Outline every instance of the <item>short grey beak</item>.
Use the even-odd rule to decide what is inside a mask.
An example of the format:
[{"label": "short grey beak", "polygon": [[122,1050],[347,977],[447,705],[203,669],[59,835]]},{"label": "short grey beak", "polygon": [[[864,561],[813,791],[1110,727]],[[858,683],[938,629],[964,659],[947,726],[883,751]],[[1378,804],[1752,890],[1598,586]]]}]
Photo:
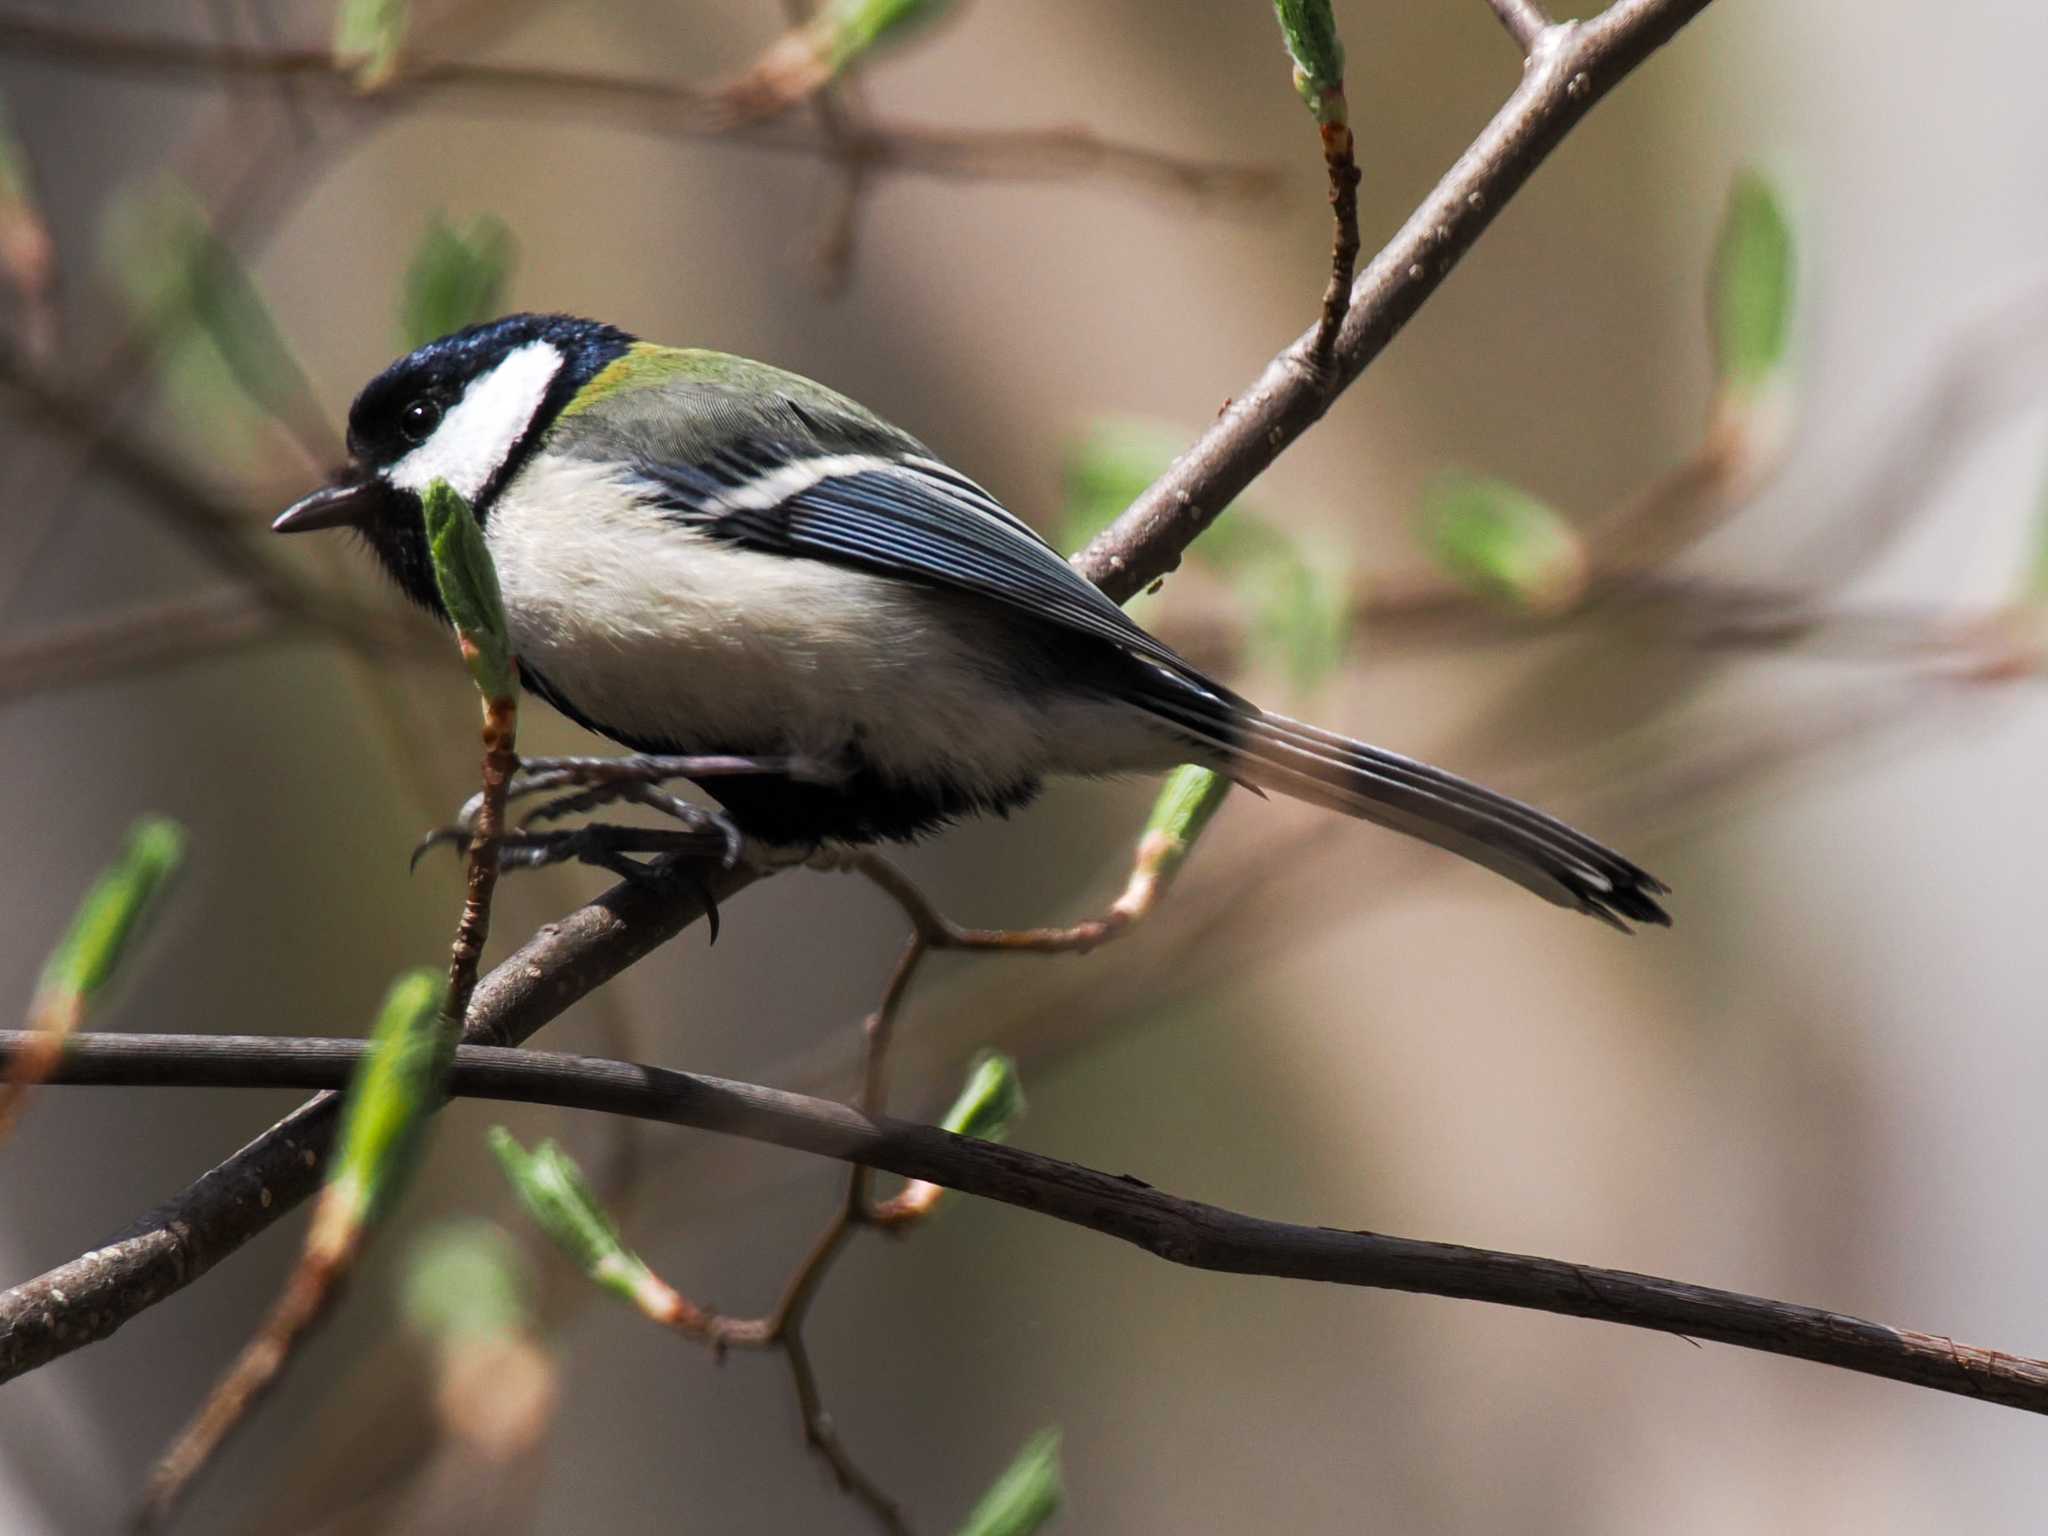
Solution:
[{"label": "short grey beak", "polygon": [[372,478],[324,487],[298,501],[272,523],[272,532],[290,533],[347,526],[359,526],[372,515],[379,501],[379,487]]}]

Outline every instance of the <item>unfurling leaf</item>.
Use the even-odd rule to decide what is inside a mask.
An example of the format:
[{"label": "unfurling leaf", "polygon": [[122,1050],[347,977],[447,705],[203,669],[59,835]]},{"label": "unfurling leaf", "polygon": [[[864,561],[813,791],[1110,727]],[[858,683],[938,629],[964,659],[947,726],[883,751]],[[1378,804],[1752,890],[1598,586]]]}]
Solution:
[{"label": "unfurling leaf", "polygon": [[1049,1428],[1034,1435],[961,1525],[958,1536],[1029,1536],[1042,1528],[1059,1510],[1064,1494],[1060,1457],[1060,1430]]},{"label": "unfurling leaf", "polygon": [[[184,184],[168,180],[148,192],[125,196],[110,211],[106,234],[111,260],[150,336],[173,363],[180,360],[180,343],[195,336],[246,402],[269,417],[303,423],[320,421],[320,408],[304,372],[254,282],[236,254],[216,235],[200,202]],[[202,397],[193,403],[203,419],[212,415],[219,402]],[[191,385],[204,389],[204,374],[190,374]]]},{"label": "unfurling leaf", "polygon": [[1163,784],[1138,845],[1137,863],[1124,902],[1136,901],[1141,910],[1157,903],[1230,791],[1231,780],[1200,765],[1185,764],[1174,769]]},{"label": "unfurling leaf", "polygon": [[879,44],[898,41],[913,27],[938,19],[950,6],[953,0],[831,0],[810,24],[820,35],[832,72],[837,73]]},{"label": "unfurling leaf", "polygon": [[395,77],[409,20],[409,0],[340,0],[336,15],[333,51],[336,67],[351,74],[358,90],[368,93],[383,87]]},{"label": "unfurling leaf", "polygon": [[1292,64],[1295,87],[1320,124],[1343,124],[1346,114],[1343,85],[1344,53],[1329,0],[1274,0],[1274,8]]},{"label": "unfurling leaf", "polygon": [[29,1038],[12,1060],[0,1085],[0,1140],[8,1134],[29,1089],[48,1078],[60,1062],[66,1040],[84,1025],[90,1006],[116,977],[124,958],[132,952],[182,860],[187,836],[176,822],[149,816],[133,825],[121,857],[98,878],[81,901],[66,932],[46,962],[28,1010]]},{"label": "unfurling leaf", "polygon": [[495,215],[479,214],[460,227],[436,213],[416,249],[405,278],[400,318],[400,345],[406,351],[497,315],[502,305],[502,294],[517,250],[509,228]]},{"label": "unfurling leaf", "polygon": [[82,901],[67,933],[46,964],[38,990],[39,996],[62,993],[88,1003],[108,984],[160,905],[160,899],[182,861],[188,839],[180,824],[162,817],[147,817],[134,823],[120,858],[99,877]]},{"label": "unfurling leaf", "polygon": [[443,1077],[454,1046],[439,1025],[445,990],[444,980],[429,970],[415,970],[402,974],[391,986],[374,1025],[368,1049],[358,1065],[345,1099],[337,1152],[328,1176],[328,1196],[338,1197],[338,1207],[361,1225],[373,1221],[396,1195],[413,1166],[425,1123],[439,1102]]},{"label": "unfurling leaf", "polygon": [[953,0],[831,0],[809,21],[783,34],[744,73],[719,93],[719,101],[729,114],[742,120],[772,116],[802,102],[881,44],[894,43],[918,26],[936,19],[949,9]]},{"label": "unfurling leaf", "polygon": [[423,496],[423,516],[437,587],[476,685],[489,701],[502,701],[516,696],[517,686],[501,594],[491,554],[468,503],[445,481],[435,480]]},{"label": "unfurling leaf", "polygon": [[1779,193],[1760,173],[1745,170],[1733,182],[1717,238],[1710,287],[1710,317],[1721,391],[1740,397],[1754,396],[1777,381],[1788,360],[1796,294],[1796,252],[1792,226]]},{"label": "unfurling leaf", "polygon": [[624,1244],[614,1223],[589,1188],[578,1165],[552,1141],[544,1141],[529,1154],[509,1131],[500,1125],[490,1130],[489,1143],[520,1202],[538,1226],[593,1282],[639,1307],[651,1290],[667,1291],[644,1262]]},{"label": "unfurling leaf", "polygon": [[1453,471],[1440,477],[1426,490],[1420,520],[1421,538],[1440,563],[1460,582],[1532,613],[1555,613],[1570,608],[1583,593],[1589,576],[1588,558],[1580,536],[1553,508],[1505,482]]},{"label": "unfurling leaf", "polygon": [[1025,1112],[1025,1100],[1014,1060],[1000,1052],[984,1051],[974,1059],[961,1093],[941,1123],[942,1128],[959,1136],[998,1142],[1005,1139],[1010,1123]]}]

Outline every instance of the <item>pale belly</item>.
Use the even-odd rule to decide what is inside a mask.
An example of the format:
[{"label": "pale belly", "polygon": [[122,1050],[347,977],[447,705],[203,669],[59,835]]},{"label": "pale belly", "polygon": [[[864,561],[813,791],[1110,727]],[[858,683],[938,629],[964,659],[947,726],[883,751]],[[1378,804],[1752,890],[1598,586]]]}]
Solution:
[{"label": "pale belly", "polygon": [[[526,475],[498,501],[487,525],[516,652],[570,711],[607,735],[636,746],[696,752],[791,753],[855,766],[867,797],[896,787],[912,800],[946,804],[928,819],[1020,802],[1048,772],[1098,773],[1159,766],[1174,756],[1142,716],[1122,705],[1056,687],[1020,688],[1013,664],[1018,623],[972,599],[944,597],[842,567],[745,549],[663,520],[595,466],[557,460],[535,486]],[[919,820],[908,803],[897,820]]]}]

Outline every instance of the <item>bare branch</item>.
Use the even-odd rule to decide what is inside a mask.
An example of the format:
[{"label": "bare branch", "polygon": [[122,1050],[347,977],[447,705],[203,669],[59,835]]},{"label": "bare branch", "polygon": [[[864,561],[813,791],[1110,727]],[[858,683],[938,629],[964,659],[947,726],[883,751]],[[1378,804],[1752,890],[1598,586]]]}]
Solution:
[{"label": "bare branch", "polygon": [[[0,1382],[109,1335],[125,1321],[194,1281],[313,1193],[338,1119],[339,1095],[323,1092],[121,1234],[80,1257],[0,1295]],[[538,933],[479,982],[463,1035],[471,1044],[521,1041],[589,993],[680,932],[703,913],[702,887],[688,878],[623,883]],[[711,876],[710,889],[720,901],[736,894],[756,877],[743,869]]]},{"label": "bare branch", "polygon": [[[544,1052],[463,1047],[449,1081],[454,1094],[638,1116],[761,1141],[922,1179],[1114,1236],[1180,1265],[1229,1273],[1263,1275],[1484,1301],[1670,1333],[1798,1358],[2034,1412],[2048,1412],[2048,1363],[1825,1310],[1630,1272],[1464,1246],[1266,1220],[1168,1194],[1134,1178],[1114,1176],[1003,1144],[971,1139],[804,1095],[645,1065]],[[262,1037],[90,1034],[75,1037],[51,1083],[321,1088],[342,1083],[363,1047],[361,1041]],[[0,1058],[25,1046],[25,1032],[0,1032]]]},{"label": "bare branch", "polygon": [[1498,18],[1526,55],[1533,53],[1541,37],[1553,24],[1540,6],[1533,0],[1488,0]]},{"label": "bare branch", "polygon": [[1507,201],[1587,111],[1633,69],[1703,9],[1710,0],[1618,0],[1596,19],[1548,34],[1554,40],[1534,54],[1514,94],[1353,285],[1351,304],[1328,369],[1315,366],[1313,329],[1293,343],[1131,507],[1074,559],[1077,567],[1120,602],[1176,568],[1183,551],[1284,449],[1315,423],[1430,297]]},{"label": "bare branch", "polygon": [[948,178],[1036,180],[1100,175],[1206,199],[1241,201],[1264,197],[1276,184],[1270,169],[1214,163],[1103,138],[1085,129],[953,130],[887,121],[865,123],[843,140],[795,118],[760,124],[733,124],[714,111],[713,95],[671,79],[638,79],[546,66],[497,65],[450,59],[407,61],[399,78],[375,93],[360,96],[323,50],[227,47],[21,16],[0,17],[0,54],[22,55],[101,72],[205,82],[253,79],[295,83],[303,96],[336,113],[377,117],[429,101],[437,105],[529,116],[536,110],[565,110],[581,115],[609,115],[623,125],[684,139],[718,141],[894,172]]}]

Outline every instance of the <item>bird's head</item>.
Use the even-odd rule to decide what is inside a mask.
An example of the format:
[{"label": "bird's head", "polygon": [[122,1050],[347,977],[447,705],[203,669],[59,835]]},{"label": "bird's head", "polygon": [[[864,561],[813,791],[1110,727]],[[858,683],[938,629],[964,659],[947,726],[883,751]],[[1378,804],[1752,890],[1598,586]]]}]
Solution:
[{"label": "bird's head", "polygon": [[629,349],[633,338],[607,325],[561,315],[518,313],[429,342],[387,368],[360,391],[350,410],[347,441],[351,462],[332,483],[297,502],[272,524],[279,533],[348,526],[360,532],[406,592],[432,610],[440,609],[423,532],[421,496],[436,479],[447,481],[484,520],[497,493],[525,461],[548,428],[582,388]]}]

